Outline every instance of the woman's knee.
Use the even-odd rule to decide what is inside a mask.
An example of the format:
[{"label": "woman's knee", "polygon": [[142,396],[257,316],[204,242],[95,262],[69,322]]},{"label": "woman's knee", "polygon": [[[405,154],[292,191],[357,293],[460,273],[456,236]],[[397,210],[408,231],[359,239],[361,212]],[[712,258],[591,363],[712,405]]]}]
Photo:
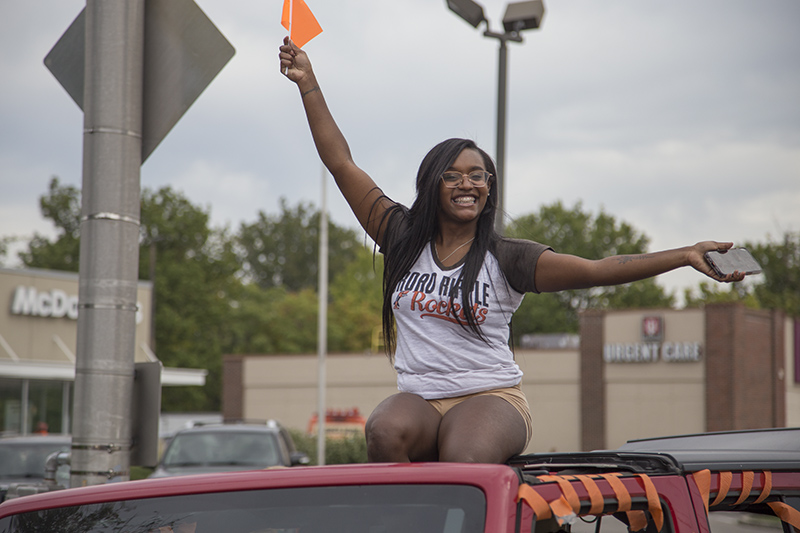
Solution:
[{"label": "woman's knee", "polygon": [[400,443],[406,439],[409,429],[396,418],[383,413],[372,413],[368,419],[365,426],[365,436],[367,441],[368,447],[372,447],[376,446],[383,447],[388,443]]},{"label": "woman's knee", "polygon": [[368,418],[365,428],[368,458],[372,462],[388,462],[418,460],[436,460],[428,456],[436,449],[436,436],[438,429],[438,413],[423,400],[416,396],[410,395],[404,396],[400,394],[386,400],[379,405]]},{"label": "woman's knee", "polygon": [[439,461],[455,462],[502,463],[512,456],[522,452],[527,442],[527,430],[524,419],[515,408],[500,398],[484,396],[463,402],[449,411],[443,419],[439,434]]}]

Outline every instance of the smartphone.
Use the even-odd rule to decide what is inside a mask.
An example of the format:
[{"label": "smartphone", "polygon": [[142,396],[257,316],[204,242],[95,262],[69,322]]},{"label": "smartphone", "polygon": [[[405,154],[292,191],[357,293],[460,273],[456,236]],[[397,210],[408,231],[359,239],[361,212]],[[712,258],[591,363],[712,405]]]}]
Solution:
[{"label": "smartphone", "polygon": [[733,248],[723,252],[715,251],[705,252],[706,259],[710,265],[719,276],[724,276],[731,274],[735,271],[748,275],[762,273],[761,267],[749,251],[743,248]]}]

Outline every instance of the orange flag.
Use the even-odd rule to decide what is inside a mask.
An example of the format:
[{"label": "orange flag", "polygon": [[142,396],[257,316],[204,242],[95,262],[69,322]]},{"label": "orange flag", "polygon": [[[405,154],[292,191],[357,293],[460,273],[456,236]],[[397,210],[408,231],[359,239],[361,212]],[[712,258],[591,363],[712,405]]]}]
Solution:
[{"label": "orange flag", "polygon": [[322,29],[309,8],[303,0],[284,0],[281,20],[281,24],[289,31],[290,38],[296,46],[301,47],[322,32]]}]

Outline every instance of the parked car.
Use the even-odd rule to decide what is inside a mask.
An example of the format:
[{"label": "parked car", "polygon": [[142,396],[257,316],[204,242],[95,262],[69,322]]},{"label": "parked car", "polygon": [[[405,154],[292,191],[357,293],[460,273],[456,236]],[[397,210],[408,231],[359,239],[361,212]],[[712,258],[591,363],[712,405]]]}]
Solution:
[{"label": "parked car", "polygon": [[176,432],[169,441],[158,465],[150,477],[167,477],[201,473],[205,473],[259,469],[282,466],[288,467],[309,463],[308,455],[297,450],[289,432],[276,421],[268,421],[262,424],[248,423],[218,424],[202,424]]},{"label": "parked car", "polygon": [[[45,465],[47,457],[55,452],[69,451],[71,444],[71,437],[67,435],[26,435],[24,436],[13,436],[0,438],[0,502],[4,500],[10,486],[16,484],[35,484],[43,481],[45,474]],[[65,465],[56,470],[56,480],[66,486],[69,480],[69,467]]]},{"label": "parked car", "polygon": [[537,454],[517,457],[505,465],[442,463],[341,465],[196,475],[188,478],[152,479],[65,490],[20,498],[0,504],[0,530],[4,533],[32,533],[42,531],[79,531],[83,533],[175,532],[184,533],[320,533],[434,533],[599,532],[636,531],[672,533],[702,533],[731,531],[708,517],[719,512],[754,513],[772,516],[775,526],[789,533],[800,529],[800,428],[745,432],[733,432],[631,442],[617,450],[581,453]]}]

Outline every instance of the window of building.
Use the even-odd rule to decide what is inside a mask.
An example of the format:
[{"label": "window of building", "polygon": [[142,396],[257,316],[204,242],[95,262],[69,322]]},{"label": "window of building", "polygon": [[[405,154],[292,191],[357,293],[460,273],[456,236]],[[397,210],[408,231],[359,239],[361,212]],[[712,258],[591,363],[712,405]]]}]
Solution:
[{"label": "window of building", "polygon": [[71,382],[62,381],[0,378],[0,434],[61,433],[70,433]]},{"label": "window of building", "polygon": [[17,434],[21,433],[22,427],[22,390],[23,380],[14,379],[0,378],[0,434]]}]

